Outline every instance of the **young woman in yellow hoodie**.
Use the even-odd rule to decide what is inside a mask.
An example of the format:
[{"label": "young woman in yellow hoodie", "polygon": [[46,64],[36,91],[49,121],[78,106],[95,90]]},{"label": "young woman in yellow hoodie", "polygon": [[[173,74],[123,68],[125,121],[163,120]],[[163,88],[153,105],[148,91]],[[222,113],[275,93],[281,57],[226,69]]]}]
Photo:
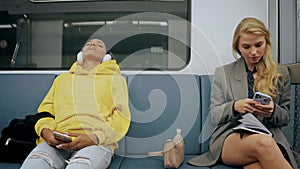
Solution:
[{"label": "young woman in yellow hoodie", "polygon": [[[83,58],[83,63],[75,62],[70,69],[69,73],[61,74],[56,78],[48,93],[38,108],[38,112],[48,112],[55,116],[55,118],[44,118],[39,120],[35,125],[35,129],[40,138],[37,142],[37,147],[28,155],[21,168],[28,169],[78,168],[83,169],[87,168],[104,169],[109,166],[114,149],[118,147],[118,141],[124,137],[128,130],[130,123],[130,113],[128,105],[128,93],[125,79],[121,75],[119,67],[114,60],[103,61],[106,53],[106,46],[104,42],[98,39],[90,39],[84,46],[82,50]],[[72,138],[72,142],[67,142],[61,141],[54,136],[54,131],[66,134]]]}]

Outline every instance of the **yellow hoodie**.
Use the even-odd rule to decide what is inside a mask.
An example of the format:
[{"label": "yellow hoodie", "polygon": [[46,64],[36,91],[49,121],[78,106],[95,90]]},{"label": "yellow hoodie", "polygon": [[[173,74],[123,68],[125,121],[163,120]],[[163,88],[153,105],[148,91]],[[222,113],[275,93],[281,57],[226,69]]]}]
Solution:
[{"label": "yellow hoodie", "polygon": [[[62,132],[68,132],[92,134],[96,134],[99,140],[99,145],[108,146],[113,150],[118,147],[117,142],[124,137],[128,130],[130,123],[130,113],[128,105],[128,94],[126,82],[123,76],[121,75],[119,67],[114,60],[111,60],[100,64],[90,71],[85,70],[81,65],[75,62],[68,73],[61,74],[54,80],[53,84],[48,93],[38,108],[38,112],[48,112],[55,116],[55,119],[51,118],[42,118],[36,123],[35,128],[36,132],[40,136],[42,129],[45,128]],[[40,138],[36,143],[40,143],[44,139]]]}]

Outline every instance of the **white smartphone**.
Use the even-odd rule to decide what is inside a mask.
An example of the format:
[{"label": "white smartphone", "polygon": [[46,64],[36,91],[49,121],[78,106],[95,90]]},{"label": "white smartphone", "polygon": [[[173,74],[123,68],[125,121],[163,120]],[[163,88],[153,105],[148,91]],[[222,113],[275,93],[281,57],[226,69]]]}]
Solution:
[{"label": "white smartphone", "polygon": [[67,135],[68,134],[64,134],[56,131],[53,131],[53,133],[56,139],[64,142],[71,142],[72,141],[72,137]]},{"label": "white smartphone", "polygon": [[253,100],[254,100],[261,103],[262,104],[266,105],[270,103],[271,99],[272,98],[268,95],[260,92],[256,92],[254,95]]}]

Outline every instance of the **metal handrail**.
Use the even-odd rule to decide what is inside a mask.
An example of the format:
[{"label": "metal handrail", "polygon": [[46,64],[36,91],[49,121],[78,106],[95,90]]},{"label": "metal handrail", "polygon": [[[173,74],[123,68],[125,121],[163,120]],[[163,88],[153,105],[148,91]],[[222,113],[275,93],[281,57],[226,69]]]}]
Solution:
[{"label": "metal handrail", "polygon": [[18,43],[20,42],[16,43],[13,55],[12,56],[10,63],[11,67],[15,67],[17,55],[20,47],[20,43]]}]

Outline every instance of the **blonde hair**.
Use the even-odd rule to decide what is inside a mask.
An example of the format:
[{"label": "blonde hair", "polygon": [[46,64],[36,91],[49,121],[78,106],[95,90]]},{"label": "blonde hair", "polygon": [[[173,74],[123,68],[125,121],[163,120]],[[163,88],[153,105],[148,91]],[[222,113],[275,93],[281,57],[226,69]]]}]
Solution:
[{"label": "blonde hair", "polygon": [[250,33],[262,35],[265,37],[266,43],[266,47],[265,52],[262,58],[257,65],[257,68],[258,76],[255,80],[253,92],[258,91],[269,95],[274,99],[279,92],[277,88],[277,84],[278,80],[282,79],[283,75],[278,71],[278,65],[277,63],[273,61],[271,51],[270,33],[265,26],[264,23],[259,20],[255,18],[244,18],[238,25],[235,30],[232,45],[232,50],[240,55],[242,54],[240,53],[239,48],[238,49],[240,36],[245,33]]}]

